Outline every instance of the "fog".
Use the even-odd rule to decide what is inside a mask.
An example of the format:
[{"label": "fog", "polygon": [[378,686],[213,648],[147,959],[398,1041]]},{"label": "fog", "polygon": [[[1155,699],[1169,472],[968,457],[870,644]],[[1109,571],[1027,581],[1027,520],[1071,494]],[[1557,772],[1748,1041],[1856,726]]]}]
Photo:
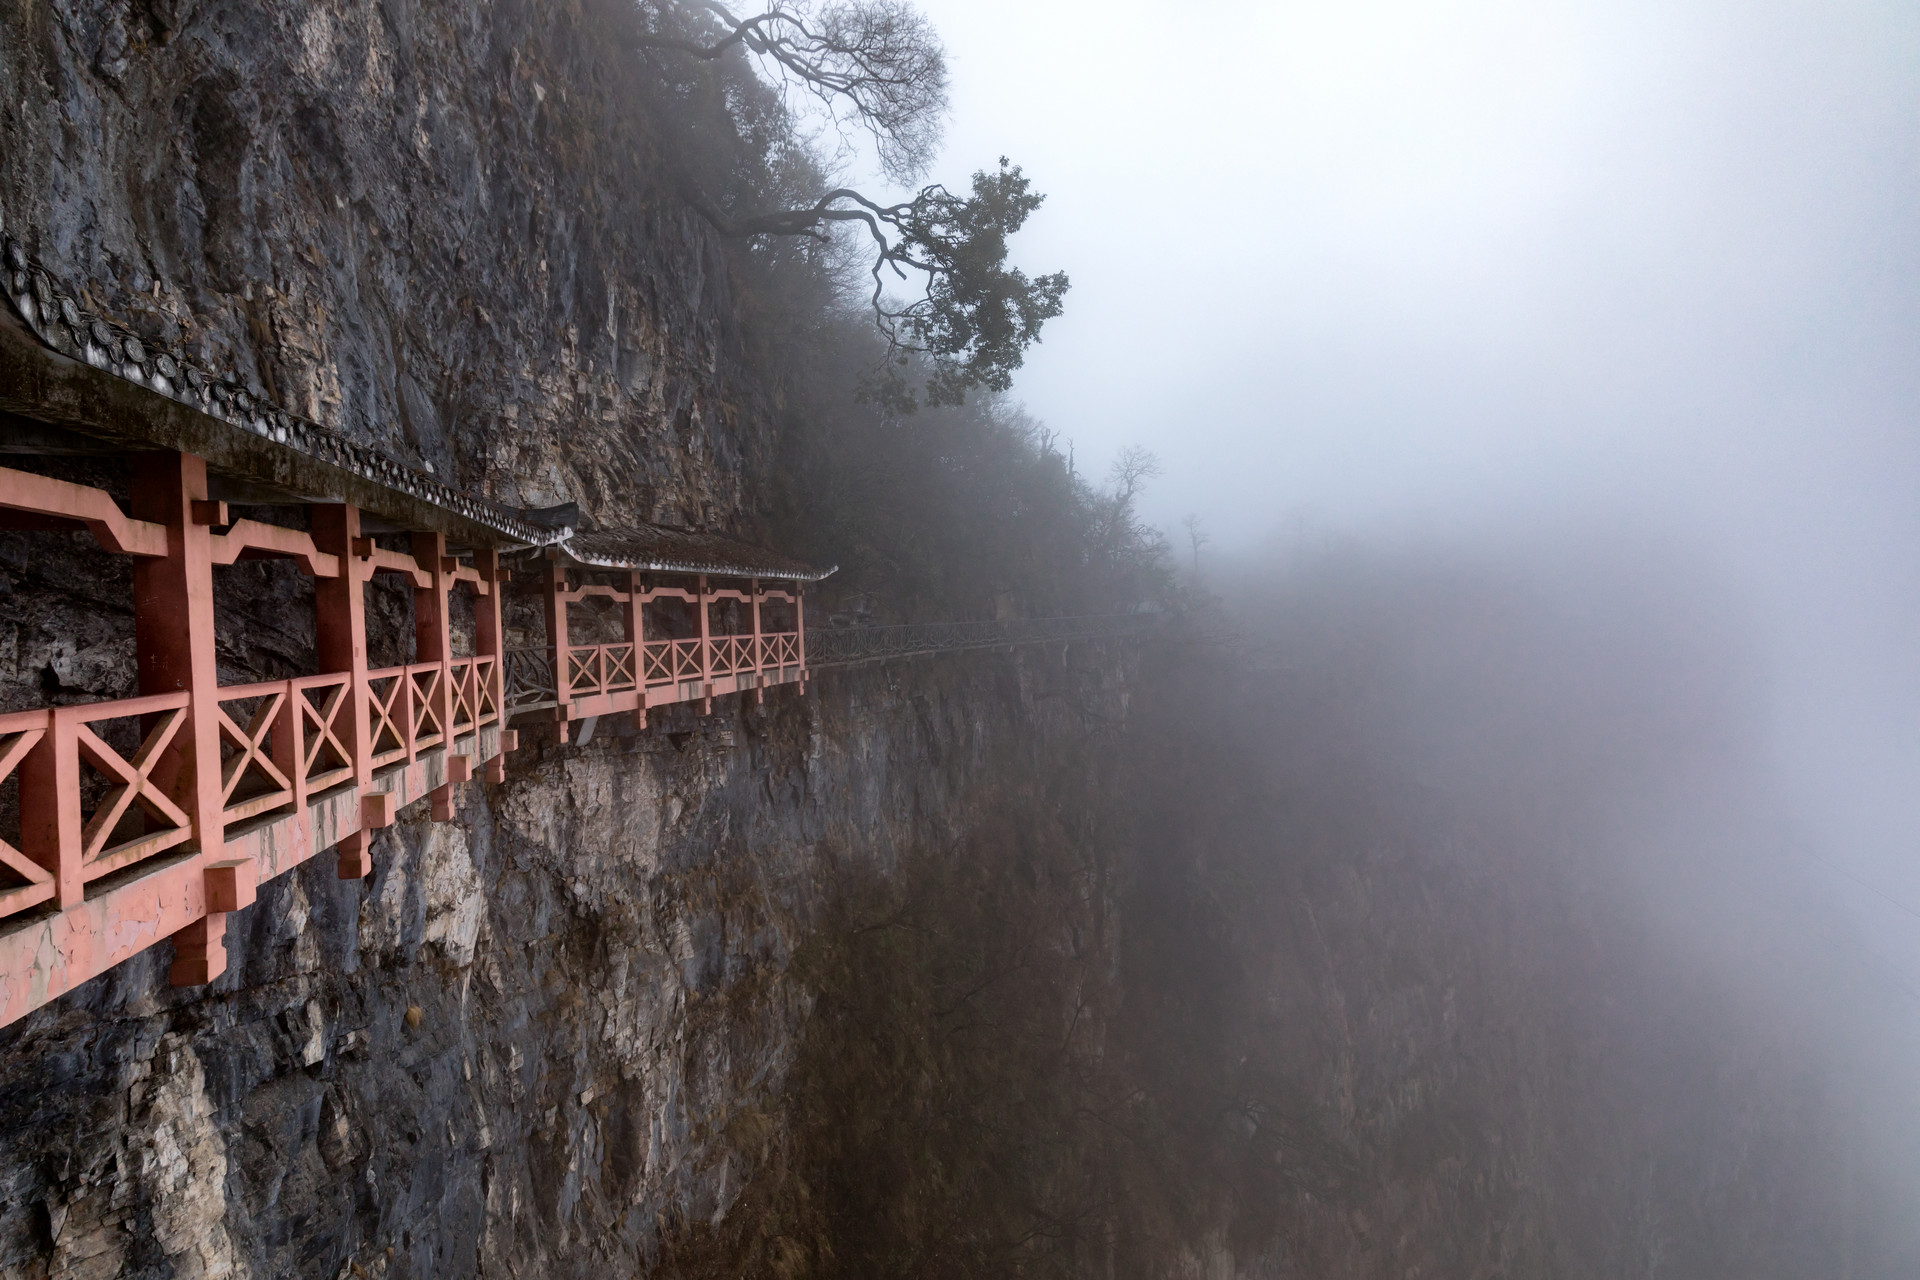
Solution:
[{"label": "fog", "polygon": [[1689,565],[1700,590],[1725,595],[1758,672],[1753,733],[1786,816],[1873,947],[1920,991],[1920,917],[1920,876],[1920,359],[1920,5],[1856,0],[1790,3],[1292,2],[1208,6],[928,0],[953,60],[955,112],[938,178],[954,183],[1003,152],[1025,167],[1049,198],[1015,248],[1022,265],[1071,273],[1068,309],[1030,354],[1015,395],[1073,442],[1080,469],[1095,474],[1126,444],[1150,447],[1165,467],[1145,509],[1187,556],[1180,519],[1197,513],[1212,540],[1201,559],[1226,596],[1247,556],[1307,535],[1507,550],[1566,540]]}]

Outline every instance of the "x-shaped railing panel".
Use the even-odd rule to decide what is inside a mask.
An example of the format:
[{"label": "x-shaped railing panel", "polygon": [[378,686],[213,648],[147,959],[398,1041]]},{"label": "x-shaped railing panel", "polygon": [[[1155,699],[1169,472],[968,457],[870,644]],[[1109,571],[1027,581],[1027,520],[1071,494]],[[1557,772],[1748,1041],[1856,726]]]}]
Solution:
[{"label": "x-shaped railing panel", "polygon": [[634,645],[627,643],[605,645],[601,647],[602,655],[603,689],[610,692],[634,688]]},{"label": "x-shaped railing panel", "polygon": [[[117,783],[85,821],[81,834],[81,862],[84,879],[95,879],[191,838],[191,819],[151,778],[187,720],[187,709],[180,705],[157,712],[155,726],[146,735],[130,762],[95,734],[86,721],[129,716],[132,703],[103,704],[106,709],[87,716],[75,715],[74,738],[81,760]],[[109,847],[107,843],[130,807],[136,803],[152,822],[166,825],[170,829],[145,833]],[[56,714],[83,710],[61,708]]]},{"label": "x-shaped railing panel", "polygon": [[416,751],[441,743],[447,736],[446,712],[442,705],[441,693],[445,670],[439,663],[422,663],[406,668],[413,688],[412,698],[413,706],[411,748]]},{"label": "x-shaped railing panel", "polygon": [[469,728],[475,723],[478,699],[476,663],[473,658],[461,658],[450,661],[451,692],[453,727],[456,732]]},{"label": "x-shaped railing panel", "polygon": [[348,728],[345,713],[350,704],[351,682],[347,675],[309,677],[292,682],[295,703],[297,756],[296,767],[309,791],[322,791],[348,779],[354,774],[352,754],[344,736]]},{"label": "x-shaped railing panel", "polygon": [[473,703],[475,725],[483,725],[498,719],[499,710],[495,677],[498,660],[496,655],[484,655],[473,658],[473,685],[475,692]]},{"label": "x-shaped railing panel", "polygon": [[646,681],[650,684],[673,682],[695,678],[701,674],[700,641],[696,639],[647,642]]},{"label": "x-shaped railing panel", "polygon": [[568,646],[568,691],[570,697],[581,697],[604,691],[603,666],[603,651],[601,646]]},{"label": "x-shaped railing panel", "polygon": [[[0,890],[0,916],[9,915],[53,898],[57,891],[57,880],[52,870],[39,864],[9,842],[0,838],[0,866],[24,883]],[[23,719],[37,720],[39,724],[26,724],[11,733],[0,727],[0,784],[12,776],[30,752],[43,742],[48,732],[47,713],[39,712],[1,719],[0,726]]]},{"label": "x-shaped railing panel", "polygon": [[717,674],[728,674],[744,670],[750,670],[754,665],[751,654],[751,637],[724,635],[711,638],[712,654],[712,669]]},{"label": "x-shaped railing panel", "polygon": [[[270,736],[289,695],[288,685],[282,684],[228,687],[222,690],[216,706],[219,736],[235,750],[222,766],[221,800],[225,822],[240,821],[292,802],[292,782],[273,761]],[[226,704],[255,699],[259,703],[244,729],[226,712]],[[235,802],[235,794],[250,772],[267,784],[268,790]]]},{"label": "x-shaped railing panel", "polygon": [[368,733],[373,767],[378,768],[407,755],[412,714],[409,695],[412,686],[406,668],[386,668],[368,672]]}]

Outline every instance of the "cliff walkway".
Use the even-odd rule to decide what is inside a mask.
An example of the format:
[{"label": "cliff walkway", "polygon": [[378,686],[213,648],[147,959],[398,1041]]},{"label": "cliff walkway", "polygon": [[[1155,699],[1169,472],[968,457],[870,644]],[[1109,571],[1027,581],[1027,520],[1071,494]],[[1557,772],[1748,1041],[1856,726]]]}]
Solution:
[{"label": "cliff walkway", "polygon": [[[226,969],[225,918],[254,902],[258,885],[332,849],[342,879],[369,875],[371,835],[423,801],[436,821],[454,817],[458,788],[476,779],[501,782],[521,724],[552,723],[561,739],[602,715],[629,714],[643,727],[650,708],[804,689],[812,669],[885,658],[1123,635],[1144,625],[1140,618],[1090,618],[807,630],[803,589],[831,573],[721,535],[653,526],[583,530],[573,506],[524,510],[481,500],[281,409],[94,314],[9,238],[0,242],[0,279],[13,312],[0,321],[0,529],[89,535],[103,552],[129,560],[138,695],[0,713],[0,1026],[164,940],[173,942],[172,983],[206,984]],[[222,684],[217,657],[220,567],[264,557],[289,562],[312,583],[317,670],[283,680]],[[366,587],[383,573],[411,590],[413,627],[407,662],[371,667]],[[509,647],[502,600],[509,590],[537,593],[545,622],[542,643]],[[76,456],[125,479],[92,486],[61,477]]]},{"label": "cliff walkway", "polygon": [[[567,647],[565,668],[557,667],[555,647],[521,647],[507,650],[506,707],[512,717],[546,713],[576,721],[621,711],[635,711],[643,728],[645,707],[667,701],[704,701],[716,693],[737,691],[728,682],[755,671],[755,653],[781,674],[800,664],[803,678],[814,670],[963,651],[1007,649],[1022,645],[1100,640],[1140,634],[1153,620],[1150,614],[1120,614],[1065,618],[992,620],[815,629],[686,640],[627,641]],[[709,599],[751,602],[747,595],[717,590]],[[756,677],[743,686],[758,695],[765,686]],[[593,591],[625,604],[624,592]],[[565,701],[557,693],[563,678],[569,691]]]}]

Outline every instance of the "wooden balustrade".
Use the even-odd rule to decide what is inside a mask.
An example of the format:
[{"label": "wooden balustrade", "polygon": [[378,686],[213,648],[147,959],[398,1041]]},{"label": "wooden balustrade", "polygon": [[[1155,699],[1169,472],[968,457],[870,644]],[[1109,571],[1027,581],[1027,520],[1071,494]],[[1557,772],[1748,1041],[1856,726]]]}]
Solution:
[{"label": "wooden balustrade", "polygon": [[[228,517],[225,504],[208,500],[205,466],[191,456],[154,454],[136,461],[131,515],[103,491],[0,467],[0,508],[29,513],[47,527],[88,529],[106,550],[135,557],[134,617],[141,696],[0,715],[0,783],[18,787],[18,843],[0,837],[0,1024],[10,1021],[152,944],[174,938],[176,983],[207,982],[224,971],[224,916],[251,903],[255,886],[334,846],[343,877],[366,873],[368,834],[406,804],[430,798],[435,818],[452,817],[452,788],[482,764],[495,781],[516,736],[506,728],[497,553],[480,549],[469,567],[446,555],[441,534],[416,534],[411,554],[380,548],[358,534],[358,513],[344,506],[313,507],[313,533]],[[320,660],[335,669],[287,680],[220,686],[213,674],[213,568],[244,556],[283,556],[314,577]],[[363,588],[376,572],[400,573],[414,587],[417,662],[381,670],[366,669]],[[476,594],[476,655],[451,655],[446,596],[457,585]]]},{"label": "wooden balustrade", "polygon": [[[138,697],[0,714],[0,786],[17,789],[18,837],[0,837],[0,1025],[10,1021],[165,938],[174,941],[173,981],[207,983],[225,970],[225,916],[252,903],[256,886],[331,848],[343,879],[369,873],[371,833],[423,798],[437,821],[453,817],[454,789],[483,765],[488,781],[504,780],[504,754],[517,744],[508,717],[535,713],[567,739],[569,721],[627,711],[643,726],[648,707],[687,701],[709,711],[714,697],[806,683],[806,647],[799,590],[717,585],[691,571],[674,583],[644,583],[638,571],[617,571],[614,582],[572,582],[558,563],[546,572],[547,647],[506,653],[499,594],[509,577],[494,549],[475,549],[468,564],[449,554],[443,533],[414,532],[405,551],[362,534],[357,509],[343,504],[310,504],[306,531],[232,516],[225,503],[210,499],[205,464],[187,454],[135,454],[130,512],[104,491],[0,467],[0,508],[17,512],[16,527],[88,530],[106,551],[133,557]],[[284,558],[313,579],[318,672],[290,679],[223,686],[216,680],[213,567],[264,556]],[[377,573],[396,575],[413,594],[414,662],[371,670],[368,665],[364,589]],[[569,642],[567,607],[591,596],[621,605],[625,639],[586,646]],[[682,601],[694,611],[697,636],[647,637],[644,607],[652,601]],[[474,654],[453,654],[448,593],[459,588],[474,595]],[[791,610],[794,630],[765,630],[762,607],[775,602]],[[738,602],[729,629],[714,626],[720,602]]]},{"label": "wooden balustrade", "polygon": [[[695,701],[707,713],[715,696],[752,693],[758,701],[769,687],[786,684],[805,688],[803,618],[799,588],[769,590],[752,580],[746,589],[711,586],[706,576],[696,574],[694,586],[644,585],[638,572],[619,573],[620,582],[570,582],[563,566],[549,563],[542,580],[549,646],[543,649],[521,649],[509,654],[510,715],[558,721],[561,740],[566,741],[569,723],[608,714],[631,713],[642,727],[649,707]],[[622,605],[625,641],[583,645],[571,643],[568,606],[595,597]],[[645,638],[644,605],[668,599],[693,606],[699,637],[664,639]],[[753,631],[737,633],[714,631],[711,607],[727,599],[749,605]],[[795,631],[762,631],[762,605],[772,600],[793,609]]]},{"label": "wooden balustrade", "polygon": [[[801,680],[801,636],[797,632],[721,635],[708,638],[643,641],[639,647],[639,673],[635,676],[635,644],[567,645],[569,720],[678,702],[703,701],[717,694],[752,691]],[[542,715],[560,708],[552,651],[527,649],[510,653],[517,671],[512,713]]]}]

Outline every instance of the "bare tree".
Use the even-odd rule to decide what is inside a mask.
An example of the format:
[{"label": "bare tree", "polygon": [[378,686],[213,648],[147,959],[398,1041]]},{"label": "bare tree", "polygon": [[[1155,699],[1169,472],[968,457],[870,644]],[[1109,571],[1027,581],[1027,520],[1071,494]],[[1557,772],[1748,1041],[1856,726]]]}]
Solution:
[{"label": "bare tree", "polygon": [[[834,186],[806,205],[770,211],[731,212],[695,185],[687,191],[691,204],[718,232],[729,237],[804,236],[828,243],[839,228],[863,230],[872,248],[870,305],[888,346],[889,375],[882,389],[893,402],[909,408],[914,400],[897,371],[920,355],[929,366],[922,393],[930,403],[957,403],[972,386],[1004,391],[1045,321],[1061,314],[1068,280],[1062,271],[1034,277],[1007,265],[1007,240],[1045,200],[1004,156],[996,172],[975,172],[970,194],[959,196],[940,183],[923,187],[908,200],[883,204],[847,186]],[[689,9],[720,24],[711,40],[657,30],[640,35],[639,46],[711,61],[732,53],[757,55],[779,81],[814,95],[841,128],[856,124],[873,138],[887,177],[906,182],[923,173],[937,150],[947,104],[945,54],[931,25],[904,0],[790,0],[743,19],[713,0],[688,0]],[[904,284],[904,301],[889,293]]]},{"label": "bare tree", "polygon": [[1148,481],[1161,473],[1160,465],[1154,454],[1144,448],[1133,446],[1122,451],[1110,473],[1110,489],[1103,495],[1099,539],[1100,548],[1105,557],[1116,562],[1127,557],[1129,553],[1160,542],[1157,534],[1138,520],[1135,509],[1138,496]]},{"label": "bare tree", "polygon": [[836,125],[862,128],[871,136],[887,178],[905,185],[919,179],[938,150],[948,106],[945,52],[932,25],[904,0],[839,0],[821,5],[800,1],[772,6],[756,15],[742,19],[714,0],[693,0],[691,7],[718,20],[725,33],[710,41],[649,31],[639,37],[640,47],[668,50],[711,61],[739,48],[760,57],[778,81],[814,96]]},{"label": "bare tree", "polygon": [[1112,468],[1111,477],[1116,502],[1126,511],[1131,512],[1133,504],[1147,481],[1161,475],[1161,467],[1155,454],[1141,446],[1130,446],[1122,451]]},{"label": "bare tree", "polygon": [[1189,514],[1181,521],[1187,533],[1192,555],[1192,572],[1196,579],[1199,575],[1199,559],[1202,548],[1211,543],[1211,537],[1205,531],[1197,514]]}]

